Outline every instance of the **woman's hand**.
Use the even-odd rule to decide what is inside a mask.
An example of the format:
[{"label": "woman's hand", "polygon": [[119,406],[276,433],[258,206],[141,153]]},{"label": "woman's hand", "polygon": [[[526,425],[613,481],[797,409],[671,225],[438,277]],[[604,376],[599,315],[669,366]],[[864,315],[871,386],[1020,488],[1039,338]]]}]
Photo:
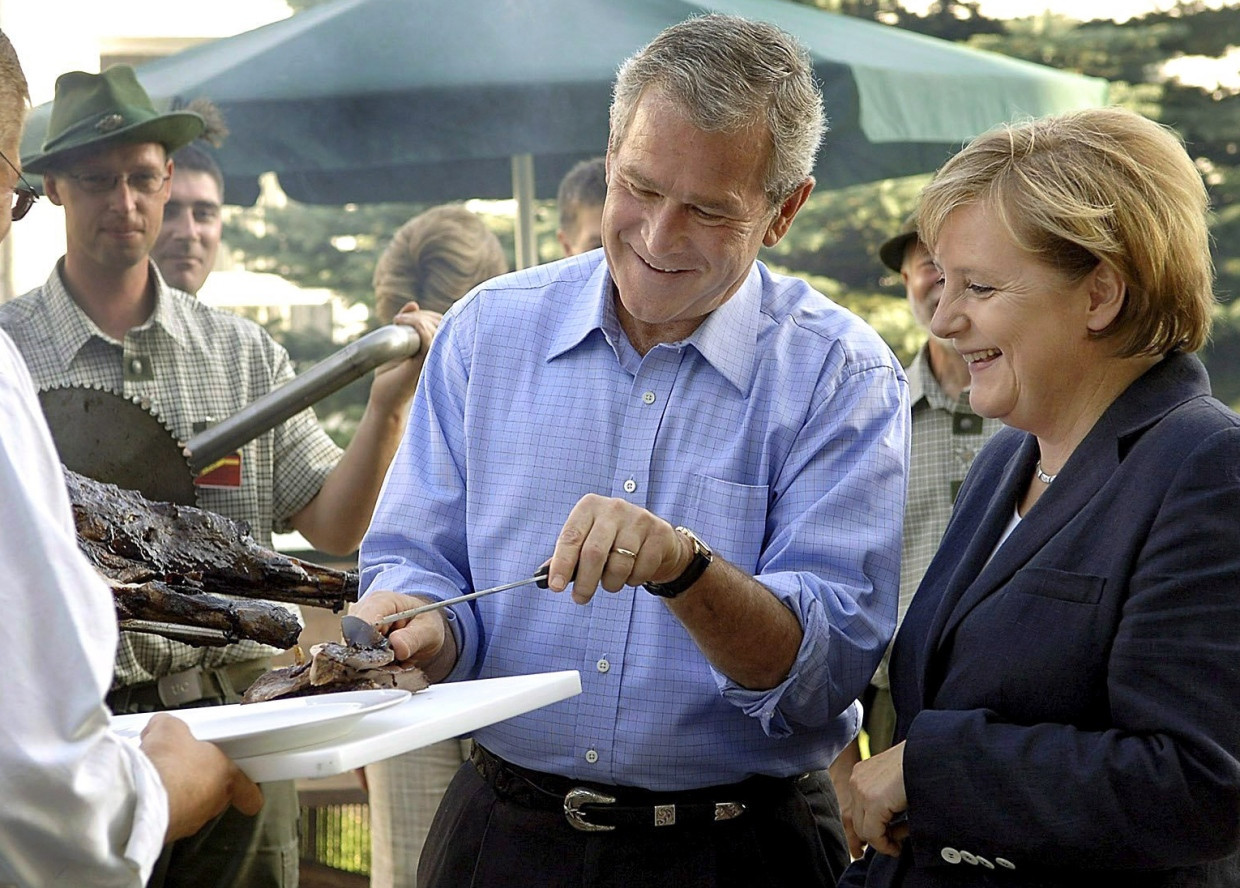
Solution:
[{"label": "woman's hand", "polygon": [[902,817],[894,823],[897,817],[907,811],[907,799],[903,774],[903,756],[905,743],[901,742],[882,753],[860,762],[853,768],[850,780],[852,824],[858,838],[882,854],[898,857],[901,844],[908,834],[908,825]]},{"label": "woman's hand", "polygon": [[442,314],[434,311],[421,310],[416,302],[408,302],[393,319],[392,324],[412,327],[420,336],[420,349],[410,357],[388,362],[376,369],[370,397],[372,403],[383,409],[403,409],[411,400],[430,345],[442,319]]}]

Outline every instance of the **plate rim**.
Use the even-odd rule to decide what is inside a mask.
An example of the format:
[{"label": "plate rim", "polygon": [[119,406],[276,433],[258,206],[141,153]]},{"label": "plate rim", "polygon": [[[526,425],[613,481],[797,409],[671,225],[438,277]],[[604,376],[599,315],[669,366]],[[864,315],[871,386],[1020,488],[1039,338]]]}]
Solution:
[{"label": "plate rim", "polygon": [[[279,735],[290,732],[295,736],[302,731],[313,734],[313,729],[332,726],[334,722],[353,720],[333,735],[338,737],[348,732],[364,716],[408,700],[413,695],[410,690],[395,688],[372,688],[284,698],[253,703],[242,703],[157,711],[183,719],[195,738],[216,744],[232,758],[241,758],[263,753],[231,748],[248,742],[268,747],[267,753],[293,749],[318,742],[318,738],[281,745],[278,740]],[[248,715],[262,710],[275,711],[287,710],[298,711],[348,702],[339,698],[360,696],[379,698],[356,708],[330,712],[319,718],[302,719],[290,724],[268,726],[229,733],[216,733],[213,728],[227,725],[229,715],[244,708]],[[121,737],[139,743],[142,729],[157,712],[111,715],[108,723]],[[194,724],[195,718],[191,713],[203,713],[206,724]]]}]

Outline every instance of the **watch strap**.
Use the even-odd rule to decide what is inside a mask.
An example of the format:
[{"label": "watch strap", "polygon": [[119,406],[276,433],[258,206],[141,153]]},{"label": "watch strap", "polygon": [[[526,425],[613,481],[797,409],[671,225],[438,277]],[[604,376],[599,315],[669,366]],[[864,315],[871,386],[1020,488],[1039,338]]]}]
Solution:
[{"label": "watch strap", "polygon": [[686,527],[676,526],[676,531],[685,535],[693,546],[693,557],[689,564],[679,576],[665,583],[646,583],[642,586],[650,593],[659,597],[674,598],[680,595],[699,579],[713,560],[713,552],[700,538]]}]

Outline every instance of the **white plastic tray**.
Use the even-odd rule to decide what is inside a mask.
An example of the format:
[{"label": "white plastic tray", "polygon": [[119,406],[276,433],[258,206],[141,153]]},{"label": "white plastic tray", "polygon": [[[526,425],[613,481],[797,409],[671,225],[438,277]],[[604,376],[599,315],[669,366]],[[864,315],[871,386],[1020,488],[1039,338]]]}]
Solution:
[{"label": "white plastic tray", "polygon": [[413,694],[408,700],[364,715],[348,733],[311,746],[236,759],[242,770],[255,782],[328,777],[480,728],[579,694],[582,690],[578,671],[567,671],[438,684]]}]

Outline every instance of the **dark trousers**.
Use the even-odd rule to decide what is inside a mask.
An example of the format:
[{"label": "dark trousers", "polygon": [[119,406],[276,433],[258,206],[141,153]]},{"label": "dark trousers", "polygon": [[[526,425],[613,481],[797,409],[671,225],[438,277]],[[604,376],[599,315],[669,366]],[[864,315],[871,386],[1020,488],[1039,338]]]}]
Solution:
[{"label": "dark trousers", "polygon": [[825,772],[816,772],[796,780],[773,781],[758,794],[747,799],[745,814],[732,820],[668,826],[619,826],[611,832],[582,832],[570,826],[562,810],[522,799],[486,781],[475,764],[467,761],[456,774],[433,821],[418,871],[419,888],[666,888],[809,888],[835,885],[849,860],[833,789]]}]

